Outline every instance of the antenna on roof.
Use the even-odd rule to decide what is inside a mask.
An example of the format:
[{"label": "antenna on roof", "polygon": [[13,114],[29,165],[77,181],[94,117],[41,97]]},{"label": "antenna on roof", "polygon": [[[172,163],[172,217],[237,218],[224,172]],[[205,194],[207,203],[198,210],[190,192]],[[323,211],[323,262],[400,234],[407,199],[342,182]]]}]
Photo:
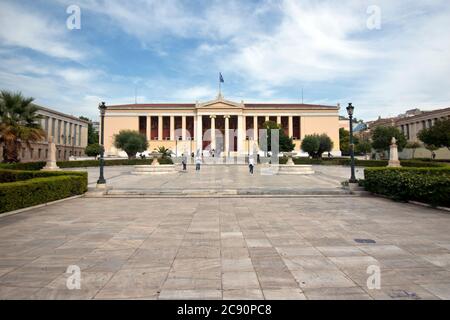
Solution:
[{"label": "antenna on roof", "polygon": [[301,91],[301,96],[302,104],[304,104],[304,92],[303,85]]}]

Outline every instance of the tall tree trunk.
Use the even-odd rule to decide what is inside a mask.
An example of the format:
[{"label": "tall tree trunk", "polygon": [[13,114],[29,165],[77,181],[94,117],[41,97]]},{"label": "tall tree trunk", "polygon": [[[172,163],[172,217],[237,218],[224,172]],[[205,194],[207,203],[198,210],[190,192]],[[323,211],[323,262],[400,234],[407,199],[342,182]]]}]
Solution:
[{"label": "tall tree trunk", "polygon": [[4,162],[9,163],[15,163],[19,162],[18,152],[20,145],[20,143],[16,141],[7,141],[4,146],[3,153]]}]

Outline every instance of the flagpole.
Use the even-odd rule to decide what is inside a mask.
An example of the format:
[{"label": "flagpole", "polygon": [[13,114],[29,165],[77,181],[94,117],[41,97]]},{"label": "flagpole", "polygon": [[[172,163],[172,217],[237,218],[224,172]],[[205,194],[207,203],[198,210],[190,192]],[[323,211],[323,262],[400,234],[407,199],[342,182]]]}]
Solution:
[{"label": "flagpole", "polygon": [[219,73],[219,98],[221,95],[221,73]]}]

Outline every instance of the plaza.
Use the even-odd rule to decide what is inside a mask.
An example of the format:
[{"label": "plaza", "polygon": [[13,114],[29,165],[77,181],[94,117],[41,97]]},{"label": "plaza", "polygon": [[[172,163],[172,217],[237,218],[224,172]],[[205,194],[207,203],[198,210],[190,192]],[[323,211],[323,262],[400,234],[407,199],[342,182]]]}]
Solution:
[{"label": "plaza", "polygon": [[[342,175],[348,174],[348,167],[316,168],[315,183],[307,177],[265,177],[273,189],[298,178],[296,185],[304,191],[304,196],[293,197],[257,196],[179,197],[141,197],[131,194],[114,197],[82,197],[0,218],[0,299],[301,299],[450,299],[450,217],[448,212],[371,196],[351,196],[347,194],[334,194]],[[151,177],[133,176],[127,167],[106,168],[106,178],[114,190],[127,190],[159,188],[168,190],[175,187],[194,190],[202,186],[229,189],[231,184],[249,187],[252,179],[261,180],[259,175],[250,176],[242,167],[221,168],[204,166],[201,172],[178,173],[169,177]],[[67,290],[68,268],[72,264],[81,269],[81,290]],[[375,265],[381,270],[381,288],[370,290],[367,285],[367,269]],[[98,169],[88,169],[90,187],[95,185]],[[323,191],[319,196],[310,192],[319,189]],[[362,244],[358,239],[372,240]],[[260,187],[270,187],[262,183]]]}]

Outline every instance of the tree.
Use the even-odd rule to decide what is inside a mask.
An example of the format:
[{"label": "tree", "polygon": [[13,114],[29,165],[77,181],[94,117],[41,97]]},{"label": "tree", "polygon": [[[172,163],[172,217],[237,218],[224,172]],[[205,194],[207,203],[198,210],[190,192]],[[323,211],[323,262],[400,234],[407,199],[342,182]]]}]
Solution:
[{"label": "tree", "polygon": [[129,130],[121,130],[118,134],[114,135],[114,146],[119,149],[120,149],[127,153],[129,159],[135,159],[138,152],[143,152],[147,150],[149,145],[146,136],[142,135],[137,131]]},{"label": "tree", "polygon": [[402,132],[398,128],[391,126],[379,126],[374,129],[372,136],[372,147],[379,152],[382,152],[390,149],[391,142],[393,137],[395,137],[397,141],[398,151],[402,151],[407,143],[406,139]]},{"label": "tree", "polygon": [[427,150],[430,151],[431,155],[432,160],[433,158],[433,152],[439,149],[439,148],[434,145],[431,144],[431,145],[426,144],[424,145]]},{"label": "tree", "polygon": [[328,152],[332,151],[334,144],[330,137],[328,136],[329,135],[323,134],[319,136],[319,148],[317,156],[318,158],[321,157],[324,152]]},{"label": "tree", "polygon": [[412,159],[414,159],[415,155],[416,149],[421,147],[421,144],[417,142],[409,142],[407,143],[405,148],[410,149],[412,149]]},{"label": "tree", "polygon": [[368,141],[360,141],[355,147],[357,153],[361,154],[366,155],[370,152],[371,152],[372,148],[372,144]]},{"label": "tree", "polygon": [[273,121],[267,121],[263,123],[263,128],[267,130],[267,151],[272,151],[271,141],[272,139],[271,138],[272,130],[279,130],[279,151],[282,152],[290,152],[295,149],[295,144],[293,143],[293,139],[291,138],[286,135],[283,129],[280,125]]},{"label": "tree", "polygon": [[435,124],[431,128],[427,128],[420,131],[418,135],[418,138],[427,145],[432,145],[438,148],[447,147],[450,151],[450,118],[445,120],[437,120]]},{"label": "tree", "polygon": [[[340,128],[339,131],[340,144],[340,148],[341,152],[345,155],[348,155],[350,152],[350,135],[349,131],[345,130],[344,128]],[[353,142],[356,146],[359,142],[359,140],[358,138],[354,136],[353,138]]]},{"label": "tree", "polygon": [[41,117],[37,114],[38,108],[32,104],[34,98],[24,98],[20,92],[16,93],[4,90],[0,92],[0,144],[4,144],[3,153],[3,161],[8,163],[19,162],[19,151],[24,143],[29,148],[31,148],[31,143],[40,141],[44,139],[46,134],[39,123]]},{"label": "tree", "polygon": [[99,143],[99,134],[97,130],[95,130],[95,129],[92,122],[89,118],[81,116],[79,118],[82,120],[89,121],[88,126],[88,145]]},{"label": "tree", "polygon": [[334,144],[332,140],[325,134],[320,135],[316,134],[311,135],[306,135],[302,142],[301,148],[303,151],[308,153],[311,157],[316,158],[320,158],[324,152],[330,152],[332,149]]},{"label": "tree", "polygon": [[96,143],[88,145],[85,149],[85,154],[90,157],[97,157],[102,152],[103,148],[100,144]]},{"label": "tree", "polygon": [[304,152],[308,153],[310,157],[314,158],[319,148],[320,144],[320,143],[319,139],[317,135],[306,135],[303,140],[301,144],[301,148]]}]

